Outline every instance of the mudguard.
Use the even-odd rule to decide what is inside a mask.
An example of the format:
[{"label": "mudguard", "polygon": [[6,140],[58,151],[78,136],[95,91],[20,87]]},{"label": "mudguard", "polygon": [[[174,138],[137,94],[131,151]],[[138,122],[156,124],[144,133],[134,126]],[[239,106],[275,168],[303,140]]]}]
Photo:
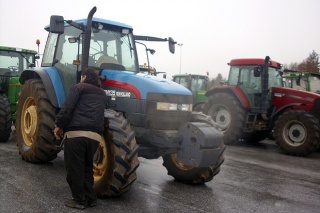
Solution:
[{"label": "mudguard", "polygon": [[219,155],[221,151],[221,143],[223,143],[223,135],[220,131],[209,125],[205,123],[195,122],[189,122],[179,128],[179,132],[183,137],[180,149],[177,153],[177,160],[182,163],[190,166],[197,167],[208,167],[214,165],[218,160]]},{"label": "mudguard", "polygon": [[46,92],[47,92],[49,98],[52,105],[57,108],[62,106],[63,102],[65,101],[66,95],[63,88],[62,82],[57,69],[54,67],[44,67],[38,68],[39,67],[31,69],[30,69],[23,71],[21,75],[19,80],[22,85],[26,80],[36,78],[40,78],[44,84]]}]

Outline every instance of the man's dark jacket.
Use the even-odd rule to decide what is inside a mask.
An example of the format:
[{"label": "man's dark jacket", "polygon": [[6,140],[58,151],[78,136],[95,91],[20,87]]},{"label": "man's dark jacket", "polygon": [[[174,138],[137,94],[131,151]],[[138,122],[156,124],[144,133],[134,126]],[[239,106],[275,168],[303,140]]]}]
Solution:
[{"label": "man's dark jacket", "polygon": [[69,93],[57,117],[55,122],[56,126],[61,128],[65,131],[63,132],[80,130],[85,131],[91,131],[102,135],[104,128],[104,111],[106,104],[107,100],[106,93],[100,88],[94,85],[86,83],[79,83],[71,88]]}]

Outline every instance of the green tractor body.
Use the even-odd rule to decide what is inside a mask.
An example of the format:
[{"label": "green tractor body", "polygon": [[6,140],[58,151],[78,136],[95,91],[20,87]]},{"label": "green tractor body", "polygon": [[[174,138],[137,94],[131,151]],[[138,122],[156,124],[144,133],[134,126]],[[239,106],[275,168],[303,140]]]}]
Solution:
[{"label": "green tractor body", "polygon": [[286,87],[292,88],[300,90],[311,91],[311,92],[320,93],[320,73],[303,72],[285,69],[283,77],[284,81]]},{"label": "green tractor body", "polygon": [[0,46],[0,142],[4,142],[8,140],[10,136],[11,132],[12,121],[14,122],[16,118],[16,104],[18,99],[18,95],[21,89],[21,85],[19,81],[19,77],[22,71],[30,67],[35,66],[35,61],[37,53],[36,51],[12,47]]},{"label": "green tractor body", "polygon": [[174,75],[172,81],[173,81],[185,87],[191,91],[193,96],[193,104],[194,102],[193,109],[195,111],[201,111],[201,108],[202,110],[204,102],[208,99],[205,95],[206,92],[208,88],[209,81],[209,77],[205,75],[195,74],[176,74],[178,75]]}]

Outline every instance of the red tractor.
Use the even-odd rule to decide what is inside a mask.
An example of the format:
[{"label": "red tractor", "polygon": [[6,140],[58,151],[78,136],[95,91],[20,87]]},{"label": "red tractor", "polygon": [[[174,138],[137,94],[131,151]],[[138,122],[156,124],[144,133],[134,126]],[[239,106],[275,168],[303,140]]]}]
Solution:
[{"label": "red tractor", "polygon": [[302,156],[306,156],[317,150],[320,145],[320,127],[319,123],[320,115],[320,95],[312,92],[295,90],[290,88],[284,88],[280,63],[273,61],[268,56],[264,59],[237,59],[231,60],[228,81],[226,85],[214,87],[207,91],[206,95],[208,99],[205,103],[203,112],[211,116],[220,127],[224,135],[224,140],[226,144],[231,144],[241,140],[245,140],[251,142],[257,142],[265,139],[272,130],[274,131],[274,137],[276,142],[279,146],[286,154]]}]

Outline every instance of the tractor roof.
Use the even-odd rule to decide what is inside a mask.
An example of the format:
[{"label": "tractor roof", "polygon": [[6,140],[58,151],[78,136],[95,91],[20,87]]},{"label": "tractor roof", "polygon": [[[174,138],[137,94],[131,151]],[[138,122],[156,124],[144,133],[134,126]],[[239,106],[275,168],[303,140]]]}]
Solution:
[{"label": "tractor roof", "polygon": [[[99,23],[111,25],[125,28],[133,30],[132,26],[119,22],[109,20],[105,19],[97,18],[93,17],[92,20],[92,22],[97,22]],[[81,19],[77,20],[75,20],[73,21],[84,25],[85,27],[87,24],[87,19]],[[49,25],[48,24],[45,28],[48,32],[49,28]],[[65,22],[65,26],[69,26],[69,24]]]},{"label": "tractor roof", "polygon": [[207,75],[197,74],[191,74],[185,73],[187,74],[177,74],[172,77],[177,77],[190,76],[194,76],[205,77],[209,77]]},{"label": "tractor roof", "polygon": [[[240,59],[234,59],[230,61],[231,62],[227,64],[231,66],[244,65],[263,65],[265,63],[265,59],[253,58],[244,58]],[[270,60],[269,62],[269,66],[277,68],[281,68],[281,64],[275,61]]]},{"label": "tractor roof", "polygon": [[289,75],[293,74],[294,75],[298,75],[296,76],[301,75],[308,76],[306,75],[311,76],[320,76],[320,73],[309,72],[294,70],[285,69],[283,70],[284,74]]},{"label": "tractor roof", "polygon": [[14,47],[2,46],[0,46],[0,51],[4,51],[19,52],[33,54],[37,54],[37,51],[26,49]]}]

